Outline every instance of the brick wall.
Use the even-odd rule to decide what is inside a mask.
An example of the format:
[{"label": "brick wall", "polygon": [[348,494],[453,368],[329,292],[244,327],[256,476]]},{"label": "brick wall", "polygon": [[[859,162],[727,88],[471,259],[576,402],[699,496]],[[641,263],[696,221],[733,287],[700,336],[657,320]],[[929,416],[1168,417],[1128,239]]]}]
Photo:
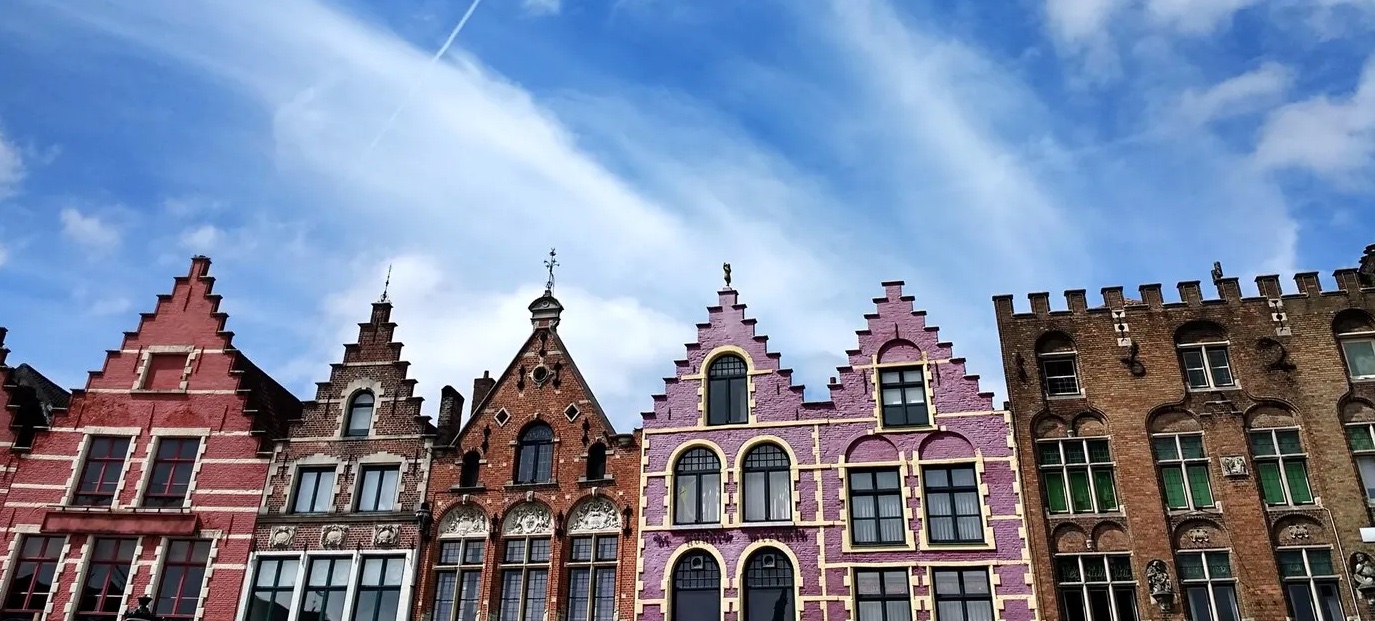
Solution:
[{"label": "brick wall", "polygon": [[[1341,408],[1354,399],[1371,398],[1375,384],[1349,381],[1331,322],[1342,309],[1375,307],[1375,289],[1359,289],[1352,270],[1337,271],[1342,290],[1320,292],[1315,273],[1297,275],[1298,293],[1281,295],[1278,276],[1257,278],[1259,296],[1244,297],[1235,278],[1218,278],[1216,299],[1206,299],[1198,282],[1179,283],[1179,301],[1165,301],[1159,285],[1141,286],[1138,301],[1126,299],[1120,287],[1103,288],[1104,305],[1089,308],[1083,291],[1066,291],[1066,308],[1051,310],[1048,293],[1031,294],[1031,312],[1014,312],[1012,296],[997,296],[995,306],[1018,441],[1031,548],[1035,558],[1042,619],[1062,619],[1053,569],[1054,555],[1097,551],[1130,553],[1141,619],[1165,619],[1147,591],[1146,564],[1163,560],[1177,592],[1182,592],[1175,554],[1187,549],[1229,549],[1238,584],[1241,616],[1253,619],[1283,619],[1288,615],[1274,548],[1281,546],[1311,546],[1331,549],[1346,615],[1371,619],[1369,607],[1352,596],[1348,561],[1353,552],[1372,550],[1360,541],[1359,528],[1370,525],[1358,476],[1344,435]],[[1035,448],[1036,439],[1072,436],[1109,436],[1120,510],[1072,516],[1049,515]],[[1267,507],[1262,498],[1246,431],[1293,424],[1299,427],[1316,503],[1299,506]],[[1171,510],[1166,507],[1150,434],[1201,430],[1216,508]],[[1204,391],[1187,389],[1176,341],[1180,328],[1199,320],[1213,322],[1224,331],[1237,387]],[[1063,332],[1077,352],[1081,396],[1047,398],[1037,355],[1038,342],[1051,332]],[[1226,458],[1246,471],[1229,475],[1221,464]],[[1183,613],[1182,603],[1175,603],[1171,614]]]}]

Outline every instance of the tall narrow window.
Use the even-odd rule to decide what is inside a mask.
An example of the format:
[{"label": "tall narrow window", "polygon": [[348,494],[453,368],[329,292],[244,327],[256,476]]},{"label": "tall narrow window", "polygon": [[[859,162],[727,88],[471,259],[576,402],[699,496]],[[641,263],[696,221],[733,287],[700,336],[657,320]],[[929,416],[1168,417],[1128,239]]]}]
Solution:
[{"label": "tall narrow window", "polygon": [[335,467],[311,467],[298,470],[294,499],[292,503],[292,511],[298,513],[321,513],[329,511],[333,503]]},{"label": "tall narrow window", "polygon": [[136,539],[118,539],[96,538],[91,543],[92,549],[77,603],[75,621],[117,621],[123,610],[123,596],[132,567]]},{"label": "tall narrow window", "polygon": [[152,470],[143,504],[148,507],[179,507],[184,504],[200,445],[199,438],[160,438],[157,443],[157,450],[152,466]]},{"label": "tall narrow window", "polygon": [[1266,503],[1271,506],[1312,504],[1314,499],[1308,479],[1306,464],[1306,454],[1303,449],[1298,429],[1267,429],[1250,431],[1249,437],[1256,469]]},{"label": "tall narrow window", "polygon": [[1354,457],[1363,486],[1367,503],[1375,506],[1375,424],[1363,422],[1346,424],[1348,443]]},{"label": "tall narrow window", "polygon": [[674,514],[674,522],[681,525],[696,524],[718,524],[720,519],[721,467],[720,461],[714,453],[704,448],[693,448],[680,457],[675,466],[674,481],[675,491]]},{"label": "tall narrow window", "polygon": [[515,484],[527,484],[548,482],[553,480],[552,470],[553,452],[553,430],[548,424],[536,423],[527,428],[520,437],[517,449],[517,467]]},{"label": "tall narrow window", "polygon": [[351,559],[346,557],[320,557],[308,559],[305,588],[300,607],[300,618],[324,621],[342,621],[345,609],[345,601],[351,577]]},{"label": "tall narrow window", "polygon": [[368,435],[371,428],[375,402],[375,398],[371,392],[363,391],[356,394],[349,403],[345,428],[345,436],[355,437]]},{"label": "tall narrow window", "polygon": [[199,603],[210,552],[210,541],[170,540],[165,550],[165,558],[157,592],[157,597],[154,613],[165,619],[194,619]]},{"label": "tall narrow window", "polygon": [[63,543],[63,537],[25,535],[17,548],[19,553],[14,562],[9,583],[0,606],[0,619],[19,621],[36,621],[44,612],[50,598]]},{"label": "tall narrow window", "polygon": [[480,590],[485,548],[485,539],[465,539],[440,542],[440,559],[436,566],[436,596],[433,608],[434,612],[433,621],[478,621],[478,611],[481,598]]},{"label": "tall narrow window", "polygon": [[550,556],[550,540],[546,538],[510,539],[504,541],[505,547],[500,568],[501,586],[501,597],[498,621],[541,621],[545,615],[548,585]]},{"label": "tall narrow window", "polygon": [[1323,548],[1281,549],[1277,554],[1285,589],[1289,617],[1295,621],[1342,621],[1346,619],[1341,601],[1341,596],[1338,584],[1339,579],[1333,563],[1331,550]]},{"label": "tall narrow window", "polygon": [[589,481],[594,481],[606,479],[606,446],[600,442],[596,442],[589,447],[587,457],[585,478]]},{"label": "tall narrow window", "polygon": [[295,590],[299,560],[295,558],[267,558],[258,558],[247,608],[243,621],[286,621],[289,615]]},{"label": "tall narrow window", "polygon": [[744,615],[742,621],[786,621],[795,620],[797,616],[794,598],[794,570],[788,557],[775,549],[764,548],[751,555],[746,564],[744,579]]},{"label": "tall narrow window", "polygon": [[882,469],[854,470],[849,471],[849,511],[852,542],[857,545],[885,545],[904,544],[906,531],[903,512],[900,474],[896,467]]},{"label": "tall narrow window", "polygon": [[1159,434],[1152,437],[1153,448],[1164,488],[1167,506],[1172,509],[1201,509],[1214,507],[1209,476],[1209,462],[1204,450],[1202,433],[1184,434]]},{"label": "tall narrow window", "polygon": [[615,612],[616,578],[618,535],[609,535],[573,537],[570,541],[569,571],[570,581],[568,588],[569,616],[567,621],[612,621]]},{"label": "tall narrow window", "polygon": [[783,449],[773,444],[762,444],[748,451],[743,461],[744,522],[791,521],[792,499],[791,485],[792,479],[790,459]]},{"label": "tall narrow window", "polygon": [[720,621],[722,617],[721,604],[722,597],[720,568],[715,559],[707,553],[701,551],[688,553],[678,560],[673,570],[672,609],[672,621]]},{"label": "tall narrow window", "polygon": [[1345,358],[1349,377],[1356,380],[1364,380],[1375,379],[1375,320],[1367,313],[1358,309],[1349,309],[1338,314],[1334,322],[1333,327]]},{"label": "tall narrow window", "polygon": [[933,571],[936,613],[936,621],[994,621],[993,600],[987,569],[943,569]]},{"label": "tall narrow window", "polygon": [[1228,551],[1204,551],[1177,554],[1177,566],[1190,621],[1239,621],[1240,617],[1237,603],[1236,584],[1230,565],[1230,556]]},{"label": "tall narrow window", "polygon": [[364,557],[361,561],[361,569],[353,616],[353,621],[395,621],[398,617],[403,574],[405,562],[403,557]]},{"label": "tall narrow window", "polygon": [[943,467],[929,467],[924,469],[924,501],[929,539],[934,544],[964,544],[984,542],[981,505],[976,471],[973,465]]},{"label": "tall narrow window", "polygon": [[743,359],[734,355],[723,355],[713,361],[708,370],[707,405],[709,425],[714,425],[744,423],[748,422],[748,394],[747,365]]},{"label": "tall narrow window", "polygon": [[1044,440],[1037,442],[1038,457],[1049,510],[1053,513],[1094,513],[1118,510],[1118,502],[1115,491],[1114,466],[1107,438]]},{"label": "tall narrow window", "polygon": [[1064,621],[1138,621],[1135,584],[1129,554],[1116,555],[1084,555],[1060,556],[1056,558],[1056,574]]},{"label": "tall narrow window", "polygon": [[128,451],[130,439],[121,437],[95,437],[91,440],[82,470],[73,504],[80,506],[112,506],[123,473],[124,464]]},{"label": "tall narrow window", "polygon": [[459,486],[465,488],[473,488],[479,486],[479,469],[481,457],[476,450],[470,450],[463,455],[461,466]]},{"label": "tall narrow window", "polygon": [[361,484],[359,489],[358,512],[382,512],[395,510],[400,469],[398,466],[369,466],[361,468]]},{"label": "tall narrow window", "polygon": [[882,401],[883,424],[887,427],[902,427],[925,426],[930,423],[927,399],[924,367],[919,366],[902,369],[884,370],[879,375]]},{"label": "tall narrow window", "polygon": [[912,600],[910,596],[910,577],[907,569],[855,569],[854,578],[857,621],[911,621]]}]

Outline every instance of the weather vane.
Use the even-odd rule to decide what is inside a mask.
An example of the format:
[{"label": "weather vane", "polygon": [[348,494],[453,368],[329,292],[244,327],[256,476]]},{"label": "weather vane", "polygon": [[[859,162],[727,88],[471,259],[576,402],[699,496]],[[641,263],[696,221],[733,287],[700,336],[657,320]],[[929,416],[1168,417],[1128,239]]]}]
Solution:
[{"label": "weather vane", "polygon": [[384,303],[388,301],[388,294],[391,274],[392,272],[392,264],[389,264],[387,274],[384,285],[384,289],[381,296],[379,301]]},{"label": "weather vane", "polygon": [[731,284],[731,264],[727,262],[723,264],[723,275],[726,288],[730,288]]},{"label": "weather vane", "polygon": [[546,285],[546,294],[551,293],[555,283],[554,270],[559,264],[556,259],[556,252],[554,248],[551,248],[548,260],[544,261],[544,264],[548,271],[548,279]]}]

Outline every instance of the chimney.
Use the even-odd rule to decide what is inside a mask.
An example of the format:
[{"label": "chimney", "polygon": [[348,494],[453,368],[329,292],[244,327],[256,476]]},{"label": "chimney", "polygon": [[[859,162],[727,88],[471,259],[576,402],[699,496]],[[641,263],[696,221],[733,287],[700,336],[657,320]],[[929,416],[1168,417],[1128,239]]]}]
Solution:
[{"label": "chimney", "polygon": [[[496,382],[490,375],[489,370],[484,370],[483,376],[474,380],[472,394],[473,398],[472,407],[476,408],[478,404],[482,403],[495,386]],[[472,414],[476,414],[475,410]]]},{"label": "chimney", "polygon": [[441,390],[441,397],[436,427],[442,430],[455,428],[459,426],[464,401],[464,397],[450,385],[445,385]]}]

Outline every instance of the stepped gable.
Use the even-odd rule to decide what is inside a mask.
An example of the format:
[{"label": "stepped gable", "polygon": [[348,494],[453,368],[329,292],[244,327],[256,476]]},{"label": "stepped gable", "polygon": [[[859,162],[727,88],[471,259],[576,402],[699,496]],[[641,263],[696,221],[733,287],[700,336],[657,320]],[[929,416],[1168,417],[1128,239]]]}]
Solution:
[{"label": "stepped gable", "polygon": [[991,392],[980,391],[979,375],[966,373],[966,359],[954,356],[952,343],[939,340],[939,327],[928,325],[926,311],[914,309],[915,297],[903,294],[904,281],[882,282],[885,296],[872,299],[877,311],[864,314],[867,327],[856,331],[859,347],[845,351],[851,366],[837,367],[840,383],[830,385],[832,400],[837,402],[837,410],[844,412],[866,412],[872,408],[873,391],[870,378],[854,369],[882,363],[907,362],[926,362],[932,369],[932,403],[936,412],[988,411],[993,409]]},{"label": "stepped gable", "polygon": [[[158,295],[155,311],[141,313],[138,329],[125,332],[120,349],[108,350],[103,369],[89,372],[86,388],[73,390],[73,396],[78,397],[93,389],[137,390],[146,356],[160,351],[189,352],[193,349],[221,350],[228,356],[202,356],[192,361],[182,379],[183,386],[193,389],[232,389],[245,400],[244,415],[250,416],[262,450],[271,451],[271,440],[284,436],[286,420],[299,417],[301,405],[299,400],[232,345],[233,332],[224,329],[229,315],[219,310],[221,296],[213,293],[214,277],[208,275],[211,260],[204,256],[197,256],[192,259],[188,275],[175,277],[172,293]],[[225,385],[223,378],[232,379],[233,383]]]},{"label": "stepped gable", "polygon": [[[410,363],[401,359],[403,344],[394,340],[397,323],[391,320],[392,304],[386,300],[372,303],[369,321],[358,323],[358,335],[355,342],[344,344],[344,355],[340,361],[331,363],[330,380],[315,383],[317,387],[315,398],[302,404],[304,409],[311,410],[336,402],[350,383],[362,378],[383,383],[378,387],[396,399],[389,401],[388,411],[394,412],[400,409],[415,413],[410,416],[421,428],[420,433],[433,434],[436,430],[429,418],[420,414],[423,398],[414,394],[418,380],[407,377]],[[390,370],[380,378],[377,371],[361,371],[360,366],[382,367]],[[400,428],[392,428],[387,433],[413,433]]]}]

